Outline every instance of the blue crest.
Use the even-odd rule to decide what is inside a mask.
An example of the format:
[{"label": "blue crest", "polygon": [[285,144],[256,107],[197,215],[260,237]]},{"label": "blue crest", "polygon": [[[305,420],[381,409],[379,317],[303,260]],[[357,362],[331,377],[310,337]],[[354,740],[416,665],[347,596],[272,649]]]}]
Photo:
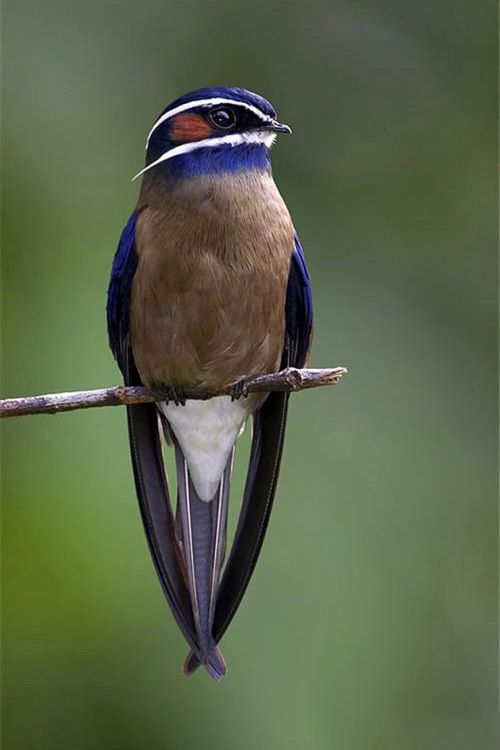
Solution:
[{"label": "blue crest", "polygon": [[276,112],[268,100],[258,94],[239,87],[205,87],[194,90],[183,95],[172,102],[160,113],[159,117],[171,110],[183,104],[201,99],[220,98],[232,99],[236,102],[240,101],[257,107],[272,118],[276,118]]}]

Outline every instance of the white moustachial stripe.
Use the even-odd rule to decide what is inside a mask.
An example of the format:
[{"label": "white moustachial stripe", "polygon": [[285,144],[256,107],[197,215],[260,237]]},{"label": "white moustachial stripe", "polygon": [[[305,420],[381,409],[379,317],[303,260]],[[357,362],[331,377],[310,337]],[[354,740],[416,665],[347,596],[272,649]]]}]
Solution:
[{"label": "white moustachial stripe", "polygon": [[264,144],[270,149],[276,139],[276,134],[264,131],[252,131],[232,134],[219,137],[206,138],[198,141],[188,142],[169,149],[153,162],[149,164],[132,177],[132,181],[160,163],[177,156],[189,153],[202,148],[207,148],[227,145],[231,147],[248,144]]}]

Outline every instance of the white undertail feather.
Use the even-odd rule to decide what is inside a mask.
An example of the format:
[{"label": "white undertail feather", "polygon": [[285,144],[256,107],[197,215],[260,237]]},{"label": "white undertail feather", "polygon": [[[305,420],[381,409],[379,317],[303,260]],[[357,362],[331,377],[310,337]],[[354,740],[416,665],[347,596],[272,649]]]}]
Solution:
[{"label": "white undertail feather", "polygon": [[230,396],[219,396],[205,401],[197,400],[188,400],[184,406],[164,403],[158,405],[169,422],[172,430],[180,446],[187,463],[191,479],[198,495],[203,501],[209,501],[214,497],[232,449],[246,419],[248,414],[243,401],[232,401]]}]

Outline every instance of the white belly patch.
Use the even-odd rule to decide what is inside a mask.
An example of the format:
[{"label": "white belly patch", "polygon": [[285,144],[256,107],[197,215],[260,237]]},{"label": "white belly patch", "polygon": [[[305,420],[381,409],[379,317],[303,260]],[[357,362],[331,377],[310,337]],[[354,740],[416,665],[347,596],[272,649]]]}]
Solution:
[{"label": "white belly patch", "polygon": [[187,400],[185,406],[161,403],[157,405],[168,420],[187,462],[191,478],[197,493],[202,500],[209,501],[213,498],[235,442],[248,415],[244,401],[232,401],[230,396],[219,396],[205,401],[197,400]]}]

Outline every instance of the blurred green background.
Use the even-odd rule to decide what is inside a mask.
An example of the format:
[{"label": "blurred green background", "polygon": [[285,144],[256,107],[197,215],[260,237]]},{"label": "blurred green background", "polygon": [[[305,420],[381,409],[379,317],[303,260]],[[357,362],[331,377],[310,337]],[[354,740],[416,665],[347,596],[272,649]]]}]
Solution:
[{"label": "blurred green background", "polygon": [[183,92],[203,85],[242,85],[268,96],[295,134],[274,147],[274,172],[302,238],[314,282],[316,326],[312,365],[348,365],[351,373],[341,386],[294,395],[276,506],[259,565],[241,609],[222,645],[231,673],[217,686],[202,672],[188,680],[179,674],[186,649],[163,598],[149,559],[134,496],[123,410],[111,409],[11,420],[3,428],[3,747],[7,750],[277,749],[346,750],[486,750],[497,747],[496,272],[496,3],[446,0],[266,2],[6,0],[3,4],[3,394],[16,395],[100,387],[120,381],[107,347],[104,308],[110,264],[121,228],[133,207],[138,186],[129,179],[142,166],[144,138],[162,106]]}]

